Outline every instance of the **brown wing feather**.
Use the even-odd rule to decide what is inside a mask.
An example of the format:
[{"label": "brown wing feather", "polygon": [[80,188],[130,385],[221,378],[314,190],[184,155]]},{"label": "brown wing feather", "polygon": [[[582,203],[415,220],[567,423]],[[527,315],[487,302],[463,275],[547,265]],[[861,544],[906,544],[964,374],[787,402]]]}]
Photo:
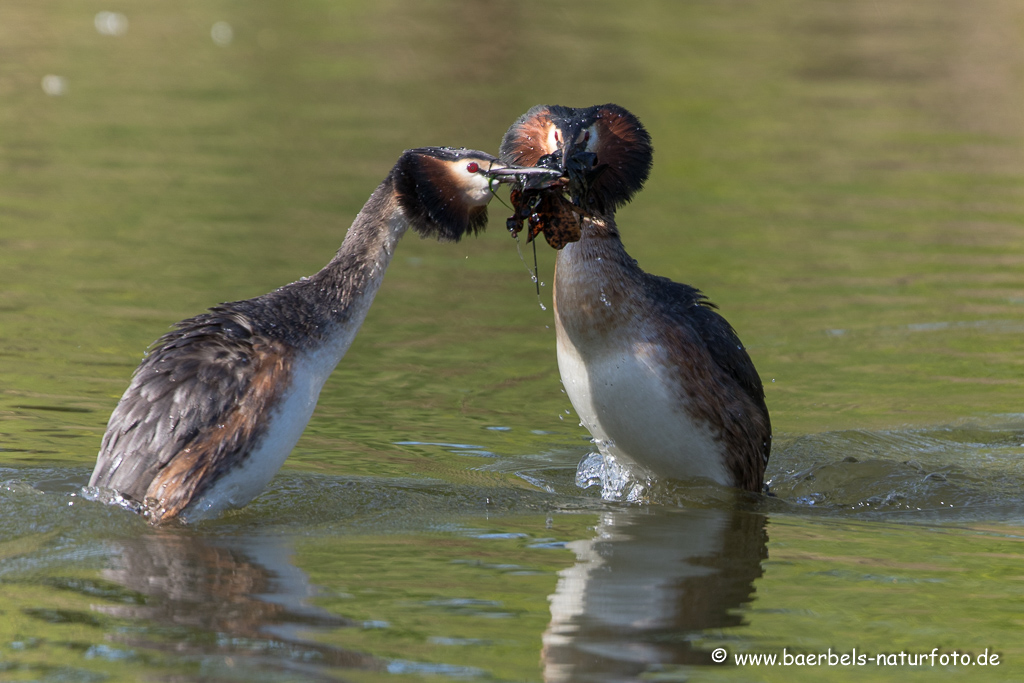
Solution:
[{"label": "brown wing feather", "polygon": [[246,394],[218,422],[203,429],[163,467],[149,485],[145,496],[151,520],[156,523],[175,517],[183,511],[194,498],[256,446],[265,426],[266,418],[287,382],[291,358],[280,343],[259,343],[252,348],[255,366]]},{"label": "brown wing feather", "polygon": [[243,457],[258,436],[256,418],[274,398],[272,387],[282,390],[289,382],[290,352],[284,343],[267,339],[254,330],[250,317],[239,310],[246,302],[218,306],[209,312],[181,322],[155,344],[135,372],[129,386],[111,416],[89,485],[111,489],[142,504],[150,493],[152,482],[171,466],[163,481],[170,481],[171,472],[192,472],[186,486],[177,495],[179,502],[190,500],[230,458]]},{"label": "brown wing feather", "polygon": [[700,419],[720,429],[720,435],[727,447],[727,464],[739,488],[760,492],[771,448],[772,432],[762,382],[749,356],[732,327],[713,307],[699,290],[661,277],[647,275],[646,288],[652,293],[651,300],[660,303],[658,313],[673,321],[664,327],[669,331],[669,347],[677,350],[676,363],[683,382],[693,396],[687,407]]}]

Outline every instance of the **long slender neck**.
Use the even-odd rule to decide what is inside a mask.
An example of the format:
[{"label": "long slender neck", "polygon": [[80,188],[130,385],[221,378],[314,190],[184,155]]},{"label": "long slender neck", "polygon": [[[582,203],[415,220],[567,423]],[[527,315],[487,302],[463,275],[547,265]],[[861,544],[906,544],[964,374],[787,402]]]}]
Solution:
[{"label": "long slender neck", "polygon": [[395,199],[391,178],[383,182],[371,196],[355,219],[336,255],[323,269],[309,279],[311,285],[315,287],[318,302],[322,304],[326,323],[361,324],[381,284],[385,272],[392,259],[396,244],[409,227],[408,218]]},{"label": "long slender neck", "polygon": [[631,315],[638,304],[636,300],[644,274],[623,247],[613,219],[588,219],[583,220],[581,239],[564,247],[556,257],[554,296],[556,324],[569,330],[575,329],[580,334],[589,335],[605,331],[618,324],[626,316]]},{"label": "long slender neck", "polygon": [[409,226],[408,217],[397,202],[391,176],[376,189],[357,216],[334,258],[316,274],[285,286],[262,297],[231,305],[237,310],[259,314],[251,316],[260,325],[262,333],[281,339],[301,349],[324,350],[336,363],[347,349],[363,321],[381,284],[397,243]]},{"label": "long slender neck", "polygon": [[621,268],[626,263],[636,265],[624,250],[616,224],[612,218],[595,218],[582,218],[580,241],[567,243],[557,254],[557,263],[567,268],[603,268],[606,259],[611,259],[612,267]]}]

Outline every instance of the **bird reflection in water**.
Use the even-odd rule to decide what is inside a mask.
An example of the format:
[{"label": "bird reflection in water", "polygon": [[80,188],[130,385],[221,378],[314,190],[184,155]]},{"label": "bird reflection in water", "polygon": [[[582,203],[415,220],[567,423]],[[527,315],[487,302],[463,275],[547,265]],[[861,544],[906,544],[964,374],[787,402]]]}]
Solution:
[{"label": "bird reflection in water", "polygon": [[602,512],[594,538],[567,544],[577,557],[576,564],[560,572],[555,593],[550,597],[551,621],[543,636],[542,664],[546,683],[628,680],[665,667],[712,664],[711,653],[694,646],[691,639],[705,630],[741,626],[744,615],[736,610],[752,600],[755,580],[762,575],[761,562],[767,558],[767,536],[764,516],[738,510],[718,509],[671,510],[644,508],[627,508]]},{"label": "bird reflection in water", "polygon": [[[291,563],[292,547],[284,537],[211,538],[168,531],[156,531],[136,538],[119,541],[119,547],[111,554],[113,566],[103,572],[105,578],[146,597],[144,603],[94,606],[96,610],[116,617],[155,624],[156,628],[124,630],[119,636],[127,646],[171,651],[176,658],[197,659],[213,669],[219,664],[239,673],[252,669],[262,680],[268,670],[303,680],[337,680],[326,672],[331,669],[386,670],[387,663],[370,655],[318,643],[309,634],[325,630],[365,626],[305,603],[316,593],[307,576]],[[168,629],[178,637],[167,640]]]}]

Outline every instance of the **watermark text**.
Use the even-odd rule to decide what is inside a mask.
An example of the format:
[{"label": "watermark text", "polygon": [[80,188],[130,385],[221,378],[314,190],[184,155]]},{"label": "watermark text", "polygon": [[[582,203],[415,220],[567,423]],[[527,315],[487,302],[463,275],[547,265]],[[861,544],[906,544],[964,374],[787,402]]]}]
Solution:
[{"label": "watermark text", "polygon": [[[847,651],[834,651],[830,648],[822,652],[794,652],[784,647],[781,653],[733,653],[731,657],[732,663],[738,666],[783,666],[878,667],[995,666],[1000,665],[1000,655],[987,649],[978,654],[957,650],[943,651],[936,647],[929,651],[904,651],[885,653],[869,653],[853,648]],[[726,648],[718,647],[711,652],[714,663],[726,663],[731,658]]]}]

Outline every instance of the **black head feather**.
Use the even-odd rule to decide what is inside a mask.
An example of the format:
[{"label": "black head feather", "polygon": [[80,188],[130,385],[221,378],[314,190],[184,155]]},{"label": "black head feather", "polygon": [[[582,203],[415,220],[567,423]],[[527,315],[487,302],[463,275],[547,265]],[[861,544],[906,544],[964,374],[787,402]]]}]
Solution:
[{"label": "black head feather", "polygon": [[[475,150],[440,147],[428,147],[406,150],[391,172],[397,199],[409,218],[412,229],[425,237],[434,237],[441,241],[457,241],[466,233],[475,234],[485,229],[487,221],[486,205],[492,196],[485,172],[498,160],[489,154]],[[473,163],[479,169],[473,172]]]}]

